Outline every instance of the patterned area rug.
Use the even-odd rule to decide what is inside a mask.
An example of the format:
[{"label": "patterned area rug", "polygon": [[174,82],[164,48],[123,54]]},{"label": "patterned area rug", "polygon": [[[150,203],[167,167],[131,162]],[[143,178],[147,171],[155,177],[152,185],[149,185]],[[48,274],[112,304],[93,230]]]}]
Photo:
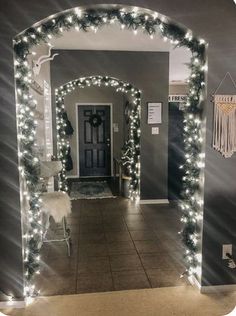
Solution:
[{"label": "patterned area rug", "polygon": [[113,195],[106,181],[91,181],[87,182],[73,182],[71,188],[70,196],[71,200],[84,199],[98,199],[109,198],[113,198],[117,197]]}]

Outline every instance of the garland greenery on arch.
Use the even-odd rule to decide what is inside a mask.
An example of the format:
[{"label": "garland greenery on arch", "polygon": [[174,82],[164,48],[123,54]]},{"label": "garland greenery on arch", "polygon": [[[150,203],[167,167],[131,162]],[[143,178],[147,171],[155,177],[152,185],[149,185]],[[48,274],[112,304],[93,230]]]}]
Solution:
[{"label": "garland greenery on arch", "polygon": [[203,138],[202,133],[202,113],[205,84],[205,75],[207,68],[205,57],[205,51],[206,45],[204,40],[194,37],[190,31],[171,22],[154,12],[129,7],[123,8],[108,7],[104,9],[85,9],[77,8],[68,10],[53,16],[29,28],[14,38],[16,98],[20,182],[26,184],[26,189],[21,191],[21,197],[25,197],[29,203],[29,208],[24,216],[26,229],[24,245],[25,295],[30,297],[36,293],[33,280],[34,273],[39,273],[40,258],[39,253],[39,243],[42,235],[40,204],[40,192],[38,188],[39,176],[39,159],[34,147],[37,122],[34,117],[34,111],[36,103],[30,92],[30,83],[32,79],[32,70],[27,60],[28,55],[34,46],[44,42],[49,43],[52,37],[61,35],[72,28],[84,31],[96,30],[109,23],[119,23],[122,29],[127,28],[136,33],[140,29],[153,39],[156,33],[161,35],[164,40],[169,40],[173,45],[186,47],[192,52],[192,56],[190,65],[191,73],[189,80],[189,92],[184,109],[185,117],[185,135],[184,133],[186,159],[185,164],[181,166],[184,170],[184,188],[181,205],[183,212],[182,221],[184,225],[182,233],[184,243],[186,247],[186,266],[189,274],[199,275],[201,268],[201,255],[199,251],[201,243],[201,230],[203,205],[201,184],[203,179],[202,174],[202,168],[204,168],[204,155],[202,151]]},{"label": "garland greenery on arch", "polygon": [[131,85],[131,84],[115,78],[106,76],[90,76],[88,77],[80,78],[67,83],[63,85],[58,89],[55,90],[56,102],[57,126],[57,144],[58,156],[62,163],[63,167],[60,175],[59,186],[60,190],[67,191],[68,189],[65,170],[66,157],[69,147],[69,142],[66,137],[64,115],[65,111],[64,100],[67,94],[78,88],[83,88],[93,86],[102,87],[102,86],[115,88],[116,92],[121,92],[126,94],[130,93],[132,98],[131,105],[129,128],[128,133],[128,138],[125,144],[124,150],[124,154],[122,158],[123,164],[125,164],[129,171],[129,174],[131,178],[129,191],[131,199],[139,199],[140,175],[140,132],[141,96],[141,91]]}]

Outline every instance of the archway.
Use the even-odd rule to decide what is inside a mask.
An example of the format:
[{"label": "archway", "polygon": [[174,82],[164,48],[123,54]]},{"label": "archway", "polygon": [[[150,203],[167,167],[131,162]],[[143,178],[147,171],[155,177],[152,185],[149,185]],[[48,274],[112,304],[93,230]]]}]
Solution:
[{"label": "archway", "polygon": [[124,153],[121,159],[128,169],[131,179],[129,187],[129,192],[130,198],[136,200],[139,198],[140,184],[140,132],[141,91],[128,83],[113,77],[89,76],[76,79],[63,85],[55,91],[56,95],[57,133],[57,148],[58,156],[62,162],[63,168],[60,176],[59,189],[67,192],[68,186],[67,188],[65,169],[65,163],[69,145],[68,141],[65,137],[65,122],[63,117],[64,109],[64,99],[67,94],[78,88],[83,88],[93,86],[101,87],[102,86],[114,88],[118,93],[120,91],[126,94],[130,94],[132,98],[130,111],[129,122],[128,137],[124,145]]},{"label": "archway", "polygon": [[14,38],[16,95],[17,115],[19,160],[21,199],[26,198],[29,203],[29,207],[24,215],[25,238],[24,242],[25,284],[25,295],[30,296],[35,293],[33,278],[34,273],[38,273],[40,260],[38,253],[38,245],[41,235],[40,193],[38,189],[39,173],[39,160],[34,149],[35,132],[36,124],[34,117],[34,110],[35,104],[29,90],[29,85],[31,81],[31,70],[27,58],[32,47],[43,42],[49,42],[53,36],[58,36],[71,28],[80,29],[84,31],[95,30],[109,23],[119,23],[122,29],[126,27],[136,33],[138,29],[143,29],[146,34],[152,38],[158,33],[166,40],[170,40],[173,45],[184,46],[191,50],[192,56],[190,68],[191,74],[189,81],[189,94],[184,108],[185,120],[185,164],[181,167],[185,170],[183,199],[181,205],[183,212],[182,220],[185,224],[182,234],[183,240],[186,247],[186,265],[189,274],[200,278],[201,264],[201,232],[203,201],[203,194],[202,187],[203,183],[204,153],[202,153],[204,136],[202,130],[204,124],[202,116],[205,86],[205,73],[207,69],[205,53],[206,46],[205,41],[194,36],[191,31],[174,23],[167,18],[149,10],[138,8],[111,6],[103,7],[93,9],[79,8],[71,9],[52,16],[34,25],[18,35]]}]

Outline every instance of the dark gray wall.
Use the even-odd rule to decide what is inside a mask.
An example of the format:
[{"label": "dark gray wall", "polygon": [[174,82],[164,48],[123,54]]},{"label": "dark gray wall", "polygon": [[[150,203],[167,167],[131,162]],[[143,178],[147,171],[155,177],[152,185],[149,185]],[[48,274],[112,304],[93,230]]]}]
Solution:
[{"label": "dark gray wall", "polygon": [[[92,51],[59,50],[59,55],[51,64],[51,84],[53,90],[66,82],[77,78],[96,74],[104,76],[116,77],[121,80],[129,82],[138,88],[142,90],[141,131],[141,199],[167,199],[167,155],[168,133],[168,105],[167,107],[169,83],[168,77],[169,73],[169,53],[150,52]],[[151,135],[151,129],[152,125],[147,124],[147,101],[158,102],[163,102],[163,122],[160,126],[160,135]]]},{"label": "dark gray wall", "polygon": [[221,244],[226,242],[235,243],[235,209],[236,197],[235,192],[236,166],[236,155],[229,159],[223,159],[211,148],[213,107],[210,101],[210,96],[226,72],[230,71],[233,77],[236,78],[236,10],[234,2],[230,0],[200,0],[196,1],[182,0],[124,0],[113,1],[109,0],[49,0],[45,1],[31,0],[1,0],[0,7],[0,21],[1,47],[0,66],[1,72],[0,77],[1,81],[0,88],[0,121],[1,153],[0,157],[1,175],[0,190],[1,194],[0,241],[0,283],[2,289],[9,290],[16,294],[22,294],[22,262],[20,244],[21,231],[18,188],[18,176],[16,152],[16,133],[14,93],[12,39],[15,35],[36,22],[54,13],[79,5],[106,3],[117,3],[145,7],[159,12],[187,26],[196,34],[206,39],[209,43],[208,56],[209,65],[207,93],[208,97],[206,108],[207,126],[205,196],[203,250],[203,275],[205,284],[220,284],[235,283],[235,271],[227,268],[220,258]]},{"label": "dark gray wall", "polygon": [[[233,244],[233,253],[236,258],[236,169],[236,153],[230,158],[225,158],[219,153],[212,149],[212,134],[213,118],[212,113],[214,104],[209,102],[207,109],[207,136],[206,159],[205,184],[205,209],[204,213],[203,250],[203,277],[202,279],[203,285],[215,284],[222,285],[220,284],[236,283],[236,275],[235,270],[227,268],[227,261],[222,260],[222,244]],[[223,83],[218,91],[219,94],[236,94],[236,90],[231,81],[227,78]],[[209,94],[214,92],[225,75],[220,75],[212,79],[212,84],[208,86],[211,89]],[[222,63],[227,62],[227,60],[220,60],[217,58],[212,58],[209,67],[213,61],[215,68],[218,62],[222,67]],[[232,73],[231,66],[227,69]]]}]

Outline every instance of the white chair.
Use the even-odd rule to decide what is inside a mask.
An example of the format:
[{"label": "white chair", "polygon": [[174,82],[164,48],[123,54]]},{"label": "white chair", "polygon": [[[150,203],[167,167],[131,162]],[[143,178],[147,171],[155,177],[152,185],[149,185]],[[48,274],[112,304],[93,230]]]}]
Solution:
[{"label": "white chair", "polygon": [[[41,209],[44,215],[42,220],[43,224],[43,230],[42,243],[65,242],[67,247],[69,257],[71,253],[71,241],[70,230],[67,226],[66,218],[71,212],[71,204],[70,199],[67,193],[61,191],[55,192],[46,192],[41,195],[42,202]],[[59,175],[57,174],[62,170],[62,165],[60,161],[41,161],[41,169],[40,176],[43,180],[42,188],[47,191],[47,186],[49,178]],[[56,223],[62,223],[63,231],[63,238],[54,239],[50,239],[46,238],[47,232],[49,228],[50,224],[50,217],[53,217]]]},{"label": "white chair", "polygon": [[[71,212],[71,202],[69,197],[67,193],[59,191],[60,192],[43,193],[41,197],[42,199],[42,204],[41,211],[45,214],[44,227],[43,231],[42,243],[65,242],[67,247],[69,257],[71,253],[71,241],[70,230],[67,226],[66,218]],[[50,225],[50,216],[52,216],[56,223],[62,222],[63,232],[63,238],[55,239],[46,239],[46,235]]]}]

